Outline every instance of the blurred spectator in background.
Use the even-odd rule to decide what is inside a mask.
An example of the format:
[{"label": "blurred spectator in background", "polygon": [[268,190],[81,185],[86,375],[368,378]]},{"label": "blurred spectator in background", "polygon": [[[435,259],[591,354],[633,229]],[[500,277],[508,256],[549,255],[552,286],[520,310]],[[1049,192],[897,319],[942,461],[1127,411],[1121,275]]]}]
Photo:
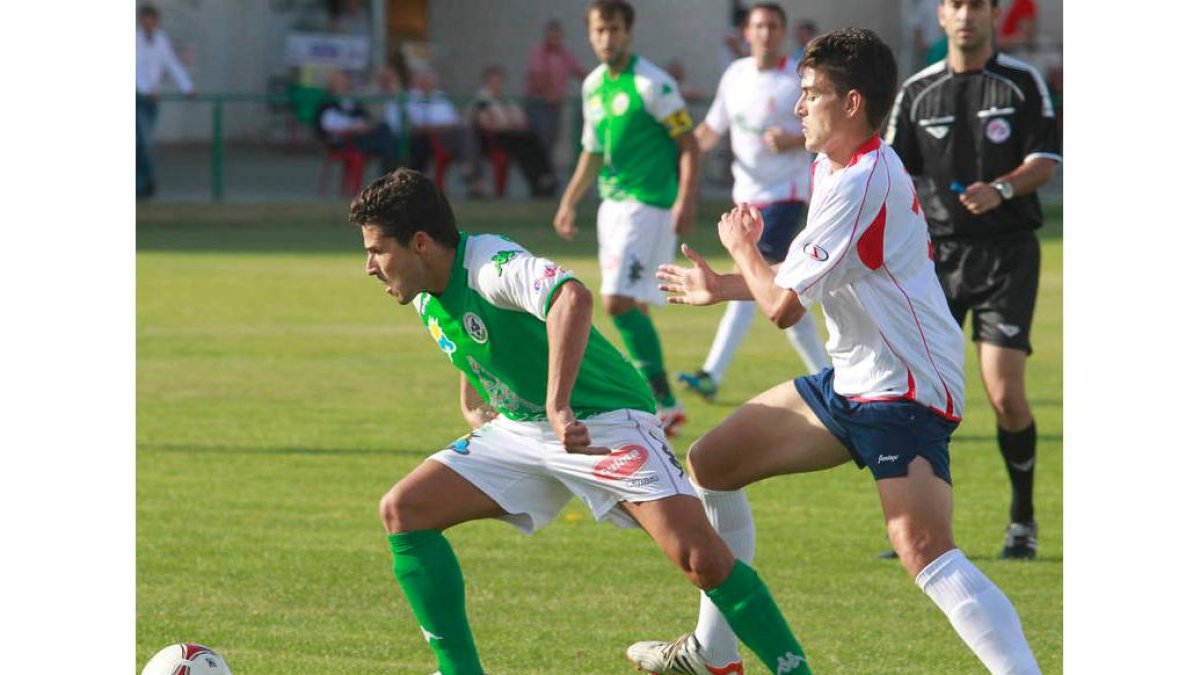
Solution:
[{"label": "blurred spectator in background", "polygon": [[336,70],[330,74],[327,87],[328,95],[318,109],[316,119],[316,133],[319,140],[328,148],[334,150],[353,148],[379,160],[381,174],[387,173],[397,167],[397,148],[396,139],[388,125],[383,122],[374,122],[362,104],[350,97],[351,87],[349,76],[344,71]]},{"label": "blurred spectator in background", "polygon": [[528,57],[525,84],[526,109],[533,131],[537,134],[548,153],[553,153],[560,135],[563,101],[569,91],[571,78],[583,78],[586,74],[574,56],[563,44],[564,35],[561,23],[555,19],[545,25],[543,41],[533,48]]},{"label": "blurred spectator in background", "polygon": [[370,21],[368,9],[361,0],[328,0],[327,4],[329,13],[330,31],[338,33],[359,35],[370,38]]},{"label": "blurred spectator in background", "polygon": [[1035,46],[1035,41],[1037,30],[1037,8],[1035,0],[1013,0],[1003,14],[998,28],[997,41],[997,46],[1000,50],[1020,56],[1024,58]]},{"label": "blurred spectator in background", "polygon": [[138,198],[147,198],[152,196],[155,190],[155,177],[152,150],[153,133],[158,114],[158,99],[159,87],[164,71],[170,71],[179,89],[190,96],[194,95],[194,87],[188,74],[177,58],[167,34],[159,29],[160,18],[158,9],[149,5],[142,5],[138,11],[138,28],[136,36],[136,193]]},{"label": "blurred spectator in background", "polygon": [[947,53],[947,37],[938,20],[938,10],[939,0],[908,0],[905,16],[903,18],[904,25],[909,34],[910,45],[905,46],[909,48],[902,51],[902,79],[928,65],[944,59]]},{"label": "blurred spectator in background", "polygon": [[793,34],[796,48],[792,55],[792,60],[798,63],[803,60],[808,42],[817,35],[818,31],[817,23],[810,19],[800,19],[795,25]]},{"label": "blurred spectator in background", "polygon": [[475,169],[476,161],[475,149],[469,131],[454,105],[442,91],[437,89],[437,74],[429,69],[416,71],[413,77],[414,85],[409,94],[405,111],[410,132],[410,167],[423,173],[436,154],[446,153],[466,166],[464,178],[472,197],[482,197],[481,177]]},{"label": "blurred spectator in background", "polygon": [[666,69],[669,75],[673,77],[678,85],[681,94],[687,103],[692,103],[701,101],[706,98],[703,92],[685,83],[686,77],[686,72],[683,63],[680,59],[673,59],[667,64]]},{"label": "blurred spectator in background", "polygon": [[750,52],[749,45],[745,39],[745,30],[749,14],[748,10],[739,4],[733,10],[731,21],[731,29],[722,38],[718,48],[719,65],[723,71],[736,60],[748,56]]},{"label": "blurred spectator in background", "polygon": [[[480,154],[486,153],[493,144],[501,151],[513,157],[536,198],[554,197],[557,188],[556,179],[551,170],[546,150],[540,139],[532,130],[526,115],[520,106],[504,94],[505,74],[501,65],[491,65],[483,71],[483,86],[478,92],[470,107],[471,123],[475,129]],[[473,172],[480,172],[477,165]]]}]

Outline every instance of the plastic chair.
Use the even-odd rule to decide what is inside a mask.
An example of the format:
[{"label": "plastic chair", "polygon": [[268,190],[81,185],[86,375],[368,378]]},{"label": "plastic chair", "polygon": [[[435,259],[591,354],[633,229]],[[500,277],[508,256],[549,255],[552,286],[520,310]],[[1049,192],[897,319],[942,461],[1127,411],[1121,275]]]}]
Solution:
[{"label": "plastic chair", "polygon": [[448,168],[453,161],[454,157],[442,144],[437,133],[433,132],[426,132],[432,152],[434,161],[434,182],[436,186],[440,191],[445,192],[444,185],[446,172]]},{"label": "plastic chair", "polygon": [[495,198],[502,198],[506,192],[508,169],[511,157],[501,149],[494,133],[485,131],[483,134],[485,141],[486,152],[492,167],[494,193]]},{"label": "plastic chair", "polygon": [[364,152],[351,147],[336,149],[326,147],[326,154],[323,162],[319,179],[319,193],[323,197],[328,195],[328,182],[331,165],[341,164],[340,189],[339,194],[344,197],[352,198],[361,189],[368,157]]}]

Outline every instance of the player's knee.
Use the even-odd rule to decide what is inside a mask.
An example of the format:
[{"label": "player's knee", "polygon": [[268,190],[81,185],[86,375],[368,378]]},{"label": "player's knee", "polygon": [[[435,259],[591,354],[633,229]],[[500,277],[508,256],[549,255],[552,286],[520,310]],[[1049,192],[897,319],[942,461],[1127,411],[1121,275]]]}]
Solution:
[{"label": "player's knee", "polygon": [[636,306],[635,300],[632,297],[607,295],[602,297],[602,302],[605,312],[610,316],[615,316],[626,313]]},{"label": "player's knee", "polygon": [[384,494],[380,501],[380,519],[387,531],[392,533],[410,531],[423,528],[414,526],[414,515],[418,511],[407,490],[403,489],[402,484],[397,484]]},{"label": "player's knee", "polygon": [[1024,391],[1020,387],[1003,385],[996,388],[989,396],[990,401],[1001,427],[1010,428],[1016,427],[1023,428],[1028,425],[1031,414]]},{"label": "player's knee", "polygon": [[694,483],[703,488],[713,490],[734,490],[742,487],[729,482],[729,472],[721,469],[720,448],[711,440],[702,437],[690,446],[687,457],[687,467]]},{"label": "player's knee", "polygon": [[705,590],[717,587],[728,578],[734,563],[734,557],[727,547],[718,542],[708,545],[693,546],[686,550],[684,554],[678,562],[680,567],[691,582],[700,589]]},{"label": "player's knee", "polygon": [[937,528],[923,526],[907,519],[896,519],[888,523],[888,534],[893,547],[902,565],[913,578],[931,562],[944,553],[954,547],[952,539],[948,532],[942,532]]}]

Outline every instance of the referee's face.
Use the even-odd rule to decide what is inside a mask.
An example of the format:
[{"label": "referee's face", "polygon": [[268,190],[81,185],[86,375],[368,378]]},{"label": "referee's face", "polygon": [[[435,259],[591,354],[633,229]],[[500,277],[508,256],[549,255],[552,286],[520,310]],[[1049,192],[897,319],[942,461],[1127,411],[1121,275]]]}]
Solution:
[{"label": "referee's face", "polygon": [[938,8],[939,22],[947,36],[949,45],[958,50],[968,52],[991,48],[993,26],[999,15],[999,7],[992,4],[990,0],[943,0]]}]

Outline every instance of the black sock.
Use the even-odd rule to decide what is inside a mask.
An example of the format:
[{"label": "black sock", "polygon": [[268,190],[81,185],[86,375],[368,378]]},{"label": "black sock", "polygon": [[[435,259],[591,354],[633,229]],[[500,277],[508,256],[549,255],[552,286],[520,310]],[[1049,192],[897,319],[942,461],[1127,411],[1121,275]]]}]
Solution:
[{"label": "black sock", "polygon": [[1010,521],[1026,523],[1034,520],[1033,494],[1033,485],[1037,435],[1036,430],[1036,423],[1031,423],[1029,427],[1021,431],[1009,432],[997,427],[997,437],[999,445],[1012,486],[1012,500],[1010,508]]}]

